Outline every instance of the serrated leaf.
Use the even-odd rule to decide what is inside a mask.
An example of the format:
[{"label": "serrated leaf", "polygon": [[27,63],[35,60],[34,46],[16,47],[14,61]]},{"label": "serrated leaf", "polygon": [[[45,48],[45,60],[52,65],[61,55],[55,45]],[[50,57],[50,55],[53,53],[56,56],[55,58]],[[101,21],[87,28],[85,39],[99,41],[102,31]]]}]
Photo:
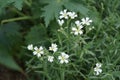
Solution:
[{"label": "serrated leaf", "polygon": [[67,0],[64,4],[65,7],[70,10],[77,12],[79,12],[83,15],[87,15],[87,14],[89,10],[87,8],[80,4],[75,2],[68,1]]},{"label": "serrated leaf", "polygon": [[54,19],[55,18],[53,17],[58,18],[58,15],[60,14],[58,14],[62,8],[61,3],[58,2],[54,0],[51,0],[49,4],[42,9],[44,11],[42,15],[42,18],[43,16],[45,21],[46,27],[49,25],[50,21]]},{"label": "serrated leaf", "polygon": [[51,1],[47,0],[42,1],[44,0],[40,1],[43,3],[44,3],[48,4],[43,8],[44,13],[43,11],[42,17],[44,17],[45,25],[48,26],[50,22],[50,21],[54,19],[54,16],[57,20],[60,11],[61,11],[63,6],[67,9],[69,9],[71,11],[79,12],[84,15],[87,15],[88,9],[82,5],[78,3],[74,2],[72,2],[69,0],[64,0],[66,1],[62,0],[64,1],[58,0],[49,0]]},{"label": "serrated leaf", "polygon": [[26,43],[29,44],[33,44],[44,43],[46,41],[47,35],[46,28],[42,25],[37,25],[33,27],[32,27],[30,31],[30,33],[29,31],[26,37],[25,36],[26,40]]},{"label": "serrated leaf", "polygon": [[19,10],[22,10],[23,2],[23,0],[0,0],[0,14],[1,14],[3,10],[7,7],[11,5],[11,4]]},{"label": "serrated leaf", "polygon": [[14,0],[14,5],[18,10],[22,10],[23,2],[23,0]]}]

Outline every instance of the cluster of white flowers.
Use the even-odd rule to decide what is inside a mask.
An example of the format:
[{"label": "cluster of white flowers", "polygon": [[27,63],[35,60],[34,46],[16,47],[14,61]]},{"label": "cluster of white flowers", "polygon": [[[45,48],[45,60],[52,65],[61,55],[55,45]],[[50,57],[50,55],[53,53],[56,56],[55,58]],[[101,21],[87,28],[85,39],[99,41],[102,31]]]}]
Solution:
[{"label": "cluster of white flowers", "polygon": [[[72,27],[72,29],[71,33],[73,33],[75,35],[79,35],[83,34],[83,28],[82,30],[83,26],[87,26],[91,24],[90,23],[93,21],[91,20],[87,17],[85,18],[80,19],[82,20],[78,20],[74,22],[75,26],[76,27]],[[72,19],[74,19],[79,16],[74,12],[71,12],[66,9],[62,10],[64,11],[60,11],[60,15],[58,21],[58,23],[61,27],[64,23],[64,19],[70,19],[68,18]],[[94,28],[89,28],[92,29]]]},{"label": "cluster of white flowers", "polygon": [[[37,56],[38,58],[43,56],[47,56],[46,57],[48,61],[52,63],[52,62],[56,61],[54,60],[56,57],[54,54],[56,54],[60,53],[57,57],[57,58],[60,64],[67,63],[65,64],[69,63],[69,55],[64,52],[59,52],[58,49],[58,45],[56,43],[52,43],[48,50],[42,47],[42,46],[39,47],[35,46],[34,48],[33,44],[28,45],[27,48],[29,50],[33,51],[33,55]],[[92,20],[88,18],[90,17],[83,18],[80,20],[79,20],[75,19],[76,17],[78,17],[78,16],[75,12],[71,12],[66,9],[62,10],[64,11],[60,11],[60,15],[58,21],[58,23],[60,26],[64,26],[63,25],[65,21],[66,18],[66,20],[69,19],[74,19],[76,20],[75,21],[75,22],[72,23],[74,24],[71,28],[71,33],[77,36],[78,35],[82,35],[83,33],[83,29],[85,26],[89,26],[92,21]],[[94,69],[94,74],[96,75],[100,75],[98,74],[102,73],[102,68],[101,70],[102,64],[100,63],[96,63],[96,65]],[[94,28],[94,27],[90,27],[89,30],[95,29]],[[45,50],[47,50],[48,54],[46,55],[45,52],[46,54]],[[62,30],[64,29],[61,27],[61,31]],[[53,53],[52,55],[51,53],[52,51]]]},{"label": "cluster of white flowers", "polygon": [[102,68],[101,70],[102,64],[100,63],[96,63],[96,67],[94,68],[95,74],[96,75],[100,75],[98,74],[102,73]]},{"label": "cluster of white flowers", "polygon": [[74,12],[68,12],[67,9],[62,10],[64,11],[60,11],[60,15],[58,21],[58,23],[61,27],[64,23],[64,19],[70,19],[68,18],[72,19],[76,18],[78,15]]},{"label": "cluster of white flowers", "polygon": [[[37,46],[33,47],[33,44],[31,44],[27,46],[27,49],[33,51],[33,55],[36,55],[38,58],[45,54],[45,52],[42,46],[41,46],[38,48]],[[69,55],[64,52],[60,52],[62,53],[58,56],[58,59],[61,64],[66,63],[68,63],[69,62],[68,57],[69,59]],[[57,52],[58,48],[56,43],[52,43],[50,47],[49,46],[49,51],[53,51],[54,53]],[[53,55],[51,56],[52,55],[47,55],[47,58],[49,62],[53,62],[54,60],[54,56]]]}]

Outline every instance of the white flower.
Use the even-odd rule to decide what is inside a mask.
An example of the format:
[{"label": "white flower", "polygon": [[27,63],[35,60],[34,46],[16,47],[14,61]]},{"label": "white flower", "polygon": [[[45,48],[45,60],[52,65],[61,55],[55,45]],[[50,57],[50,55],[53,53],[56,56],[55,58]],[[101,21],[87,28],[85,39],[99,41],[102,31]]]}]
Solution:
[{"label": "white flower", "polygon": [[28,50],[33,50],[33,44],[31,44],[27,46]]},{"label": "white flower", "polygon": [[96,67],[100,68],[101,66],[102,68],[102,64],[100,63],[96,63]]},{"label": "white flower", "polygon": [[79,35],[83,34],[83,29],[82,31],[81,27],[72,27],[72,33],[75,35],[81,34]]},{"label": "white flower", "polygon": [[41,57],[42,54],[44,54],[43,47],[41,45],[38,49],[38,47],[34,47],[34,48],[35,51],[32,53],[38,57]]},{"label": "white flower", "polygon": [[83,27],[80,21],[76,20],[78,21],[75,21],[76,26],[80,28],[84,28]]},{"label": "white flower", "polygon": [[89,30],[90,31],[94,29],[90,27]]},{"label": "white flower", "polygon": [[83,18],[81,23],[84,25],[84,24],[87,25],[91,25],[89,24],[93,21],[91,20],[87,17],[85,18]]},{"label": "white flower", "polygon": [[64,24],[64,20],[58,20],[58,24],[61,26]]},{"label": "white flower", "polygon": [[53,62],[54,57],[52,56],[48,56],[48,60],[49,62]]},{"label": "white flower", "polygon": [[101,70],[102,64],[100,63],[96,63],[96,67],[94,68],[95,74],[96,75],[100,75],[98,74],[102,73],[102,68]]},{"label": "white flower", "polygon": [[63,52],[62,52],[60,56],[58,56],[58,60],[59,59],[61,64],[70,62],[68,61],[69,55]]},{"label": "white flower", "polygon": [[78,16],[77,15],[75,12],[68,12],[69,17],[72,19],[73,19]]},{"label": "white flower", "polygon": [[63,18],[68,19],[68,13],[66,8],[65,10],[61,11],[60,10],[60,14],[61,14],[59,18],[62,19]]},{"label": "white flower", "polygon": [[96,75],[100,75],[98,74],[102,73],[102,69],[101,69],[97,67],[94,68],[95,74]]},{"label": "white flower", "polygon": [[52,43],[50,48],[49,46],[49,50],[55,52],[58,50],[57,45],[53,43]]}]

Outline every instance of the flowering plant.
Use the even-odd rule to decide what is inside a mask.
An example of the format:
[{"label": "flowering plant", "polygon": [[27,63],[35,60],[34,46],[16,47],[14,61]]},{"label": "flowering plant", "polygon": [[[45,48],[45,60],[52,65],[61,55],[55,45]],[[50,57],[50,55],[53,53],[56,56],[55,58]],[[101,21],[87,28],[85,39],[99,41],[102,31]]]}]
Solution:
[{"label": "flowering plant", "polygon": [[[45,79],[46,77],[50,80],[57,79],[52,76],[53,75],[56,73],[60,75],[60,80],[65,80],[65,76],[68,75],[72,75],[73,73],[77,75],[79,73],[85,77],[83,73],[82,72],[81,73],[82,69],[79,69],[80,64],[81,66],[81,61],[83,61],[83,65],[86,61],[82,60],[85,54],[86,55],[90,55],[94,56],[94,53],[93,53],[88,50],[84,50],[84,47],[87,43],[86,39],[91,30],[95,29],[94,28],[93,26],[90,26],[92,22],[92,21],[89,17],[83,18],[80,21],[79,19],[79,15],[78,17],[77,13],[69,11],[66,9],[62,10],[64,11],[60,11],[60,15],[58,20],[57,20],[59,27],[59,29],[54,32],[58,34],[55,34],[53,39],[51,43],[47,49],[44,45],[44,47],[40,45],[40,47],[34,46],[33,45],[33,44],[28,45],[28,50],[31,50],[33,54],[33,56],[37,56],[37,59],[40,61],[38,62],[37,62],[36,66],[41,70],[36,72],[45,72]],[[97,63],[95,68],[94,69],[93,74],[96,75],[100,75],[98,74],[102,73],[101,64]],[[69,70],[71,66],[72,67],[74,68],[71,70]],[[41,64],[42,67],[40,67],[38,66]],[[51,71],[53,73],[48,73]],[[78,61],[80,62],[75,62]]]},{"label": "flowering plant", "polygon": [[[119,62],[120,62],[119,54],[120,50],[120,20],[119,22],[120,16],[120,0],[0,0],[0,20],[1,24],[0,27],[0,67],[2,65],[8,68],[19,71],[29,79],[27,80],[120,80],[120,66]],[[10,76],[6,78],[8,79],[12,77]],[[8,75],[10,74],[1,74],[4,75]],[[0,78],[5,76],[0,76]],[[5,80],[7,79],[2,78]],[[0,70],[1,71],[2,67]],[[15,76],[18,74],[14,75]],[[6,69],[5,72],[6,73]]]}]

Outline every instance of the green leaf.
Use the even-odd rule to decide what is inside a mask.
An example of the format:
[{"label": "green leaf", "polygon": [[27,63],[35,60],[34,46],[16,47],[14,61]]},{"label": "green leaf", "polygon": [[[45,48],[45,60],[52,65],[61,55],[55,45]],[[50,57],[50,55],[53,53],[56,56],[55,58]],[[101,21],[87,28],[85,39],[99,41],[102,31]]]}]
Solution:
[{"label": "green leaf", "polygon": [[38,0],[37,1],[33,1],[32,6],[33,6],[35,7],[31,7],[31,13],[32,13],[34,18],[40,18],[42,13],[41,9],[42,5]]},{"label": "green leaf", "polygon": [[48,3],[49,4],[42,9],[44,11],[42,15],[43,18],[44,16],[44,20],[47,27],[48,26],[50,22],[50,21],[54,19],[55,18],[53,17],[58,18],[58,16],[61,9],[62,11],[62,8],[61,3],[60,3],[55,0],[52,0]]},{"label": "green leaf", "polygon": [[29,31],[26,37],[25,36],[26,40],[26,43],[29,44],[33,44],[44,43],[45,42],[47,38],[47,34],[46,29],[43,25],[37,25],[33,27],[32,27],[30,31],[30,33]]},{"label": "green leaf", "polygon": [[14,5],[18,10],[22,10],[23,2],[23,0],[14,0]]},{"label": "green leaf", "polygon": [[89,10],[81,4],[74,2],[72,2],[68,0],[68,1],[65,2],[64,5],[67,9],[77,12],[80,12],[81,14],[86,16]]},{"label": "green leaf", "polygon": [[[12,45],[13,47],[11,48],[15,47],[13,48],[17,48],[17,46],[21,46],[20,45],[22,42],[21,43],[22,39],[22,35],[20,33],[20,27],[17,23],[11,22],[13,23],[9,23],[4,25],[0,27],[0,33],[1,31],[4,35],[2,36],[6,37],[6,41],[7,40],[5,43],[1,43],[0,41],[1,44],[6,44],[6,42],[9,42],[7,44],[9,44],[10,49]],[[2,39],[1,38],[1,40],[2,40]]]},{"label": "green leaf", "polygon": [[6,49],[7,48],[0,47],[0,64],[2,64],[7,67],[11,69],[18,70],[16,71],[21,71],[21,69],[14,60],[13,58]]},{"label": "green leaf", "polygon": [[40,2],[48,4],[45,6],[44,7],[42,10],[44,11],[42,15],[42,17],[44,17],[45,24],[48,28],[48,26],[50,22],[50,21],[54,19],[54,16],[57,20],[58,19],[59,13],[62,9],[63,6],[67,9],[71,11],[79,12],[84,15],[87,15],[88,9],[82,5],[78,3],[74,2],[72,2],[69,0],[64,0],[66,1],[62,0],[49,0],[51,1],[47,0],[45,0]]},{"label": "green leaf", "polygon": [[0,15],[2,13],[5,8],[11,5],[11,4],[19,10],[22,10],[23,2],[23,0],[0,0]]},{"label": "green leaf", "polygon": [[17,47],[19,49],[20,48],[21,36],[19,32],[20,28],[20,26],[16,23],[10,23],[0,26],[0,64],[4,65],[9,68],[20,71],[21,69],[14,60],[12,56],[13,53],[16,53]]}]

